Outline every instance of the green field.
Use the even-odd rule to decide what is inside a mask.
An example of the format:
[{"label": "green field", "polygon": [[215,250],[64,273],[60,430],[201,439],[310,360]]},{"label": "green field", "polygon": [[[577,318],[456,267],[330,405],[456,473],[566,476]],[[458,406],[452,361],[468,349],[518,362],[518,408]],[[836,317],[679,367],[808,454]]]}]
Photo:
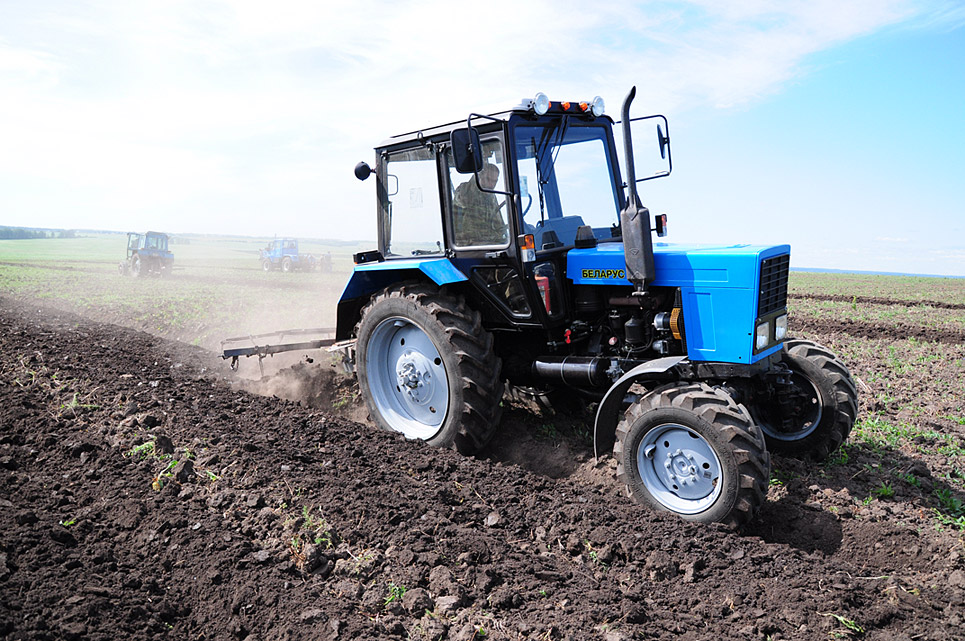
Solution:
[{"label": "green field", "polygon": [[300,241],[300,251],[319,255],[331,252],[333,267],[332,273],[262,272],[257,252],[268,239],[229,237],[187,237],[170,247],[175,255],[175,268],[170,278],[146,277],[137,279],[119,274],[118,263],[125,257],[126,235],[104,233],[69,239],[0,240],[0,292],[22,299],[30,299],[96,319],[132,327],[161,336],[215,349],[225,336],[298,328],[335,326],[335,305],[352,269],[352,253],[372,247],[336,242]]},{"label": "green field", "polygon": [[935,277],[840,273],[792,272],[789,290],[790,295],[820,292],[824,294],[850,297],[880,297],[909,302],[919,302],[923,301],[944,303],[965,304],[965,278],[939,278]]},{"label": "green field", "polygon": [[[153,334],[215,349],[224,337],[289,329],[334,326],[337,301],[352,269],[351,254],[375,246],[334,241],[300,240],[300,250],[318,255],[331,252],[333,267],[332,273],[261,272],[258,251],[268,239],[195,236],[178,237],[170,246],[175,255],[175,267],[171,278],[148,277],[137,279],[120,275],[117,265],[125,256],[126,235],[121,233],[88,233],[72,239],[0,240],[0,292],[79,313],[85,316],[147,331]],[[952,279],[854,274],[791,272],[789,288],[791,315],[826,319],[844,319],[864,323],[883,323],[965,332],[965,279]]]}]

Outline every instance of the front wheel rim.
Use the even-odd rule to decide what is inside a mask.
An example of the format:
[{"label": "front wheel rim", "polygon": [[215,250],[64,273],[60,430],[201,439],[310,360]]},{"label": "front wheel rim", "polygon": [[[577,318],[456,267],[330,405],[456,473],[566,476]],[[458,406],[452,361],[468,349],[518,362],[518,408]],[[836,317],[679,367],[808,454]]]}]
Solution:
[{"label": "front wheel rim", "polygon": [[366,359],[367,374],[372,400],[388,426],[410,438],[426,440],[438,434],[446,418],[449,405],[449,381],[443,360],[437,348],[423,329],[405,318],[394,317],[382,321],[374,330],[368,344]]},{"label": "front wheel rim", "polygon": [[703,512],[715,503],[722,491],[722,467],[719,458],[709,443],[697,432],[681,424],[669,423],[654,428],[644,435],[637,450],[636,464],[644,485],[654,499],[673,512],[690,515]]}]

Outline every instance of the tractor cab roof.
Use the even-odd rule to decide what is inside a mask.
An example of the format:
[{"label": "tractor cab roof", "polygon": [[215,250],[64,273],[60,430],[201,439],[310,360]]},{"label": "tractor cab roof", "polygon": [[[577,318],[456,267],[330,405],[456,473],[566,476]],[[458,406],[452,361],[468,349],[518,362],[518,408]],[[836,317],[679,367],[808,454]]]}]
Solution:
[{"label": "tractor cab roof", "polygon": [[375,149],[381,149],[418,140],[447,134],[456,129],[464,128],[469,121],[475,126],[484,126],[491,123],[508,123],[514,118],[536,121],[558,120],[567,115],[589,121],[604,119],[612,126],[613,120],[604,114],[603,100],[598,96],[591,101],[551,101],[543,93],[538,93],[535,98],[522,100],[520,104],[511,109],[484,115],[472,113],[467,118],[424,129],[399,134],[381,142]]},{"label": "tractor cab roof", "polygon": [[167,233],[151,231],[140,233],[142,232],[128,232],[128,236],[132,236],[157,237],[168,237]]}]

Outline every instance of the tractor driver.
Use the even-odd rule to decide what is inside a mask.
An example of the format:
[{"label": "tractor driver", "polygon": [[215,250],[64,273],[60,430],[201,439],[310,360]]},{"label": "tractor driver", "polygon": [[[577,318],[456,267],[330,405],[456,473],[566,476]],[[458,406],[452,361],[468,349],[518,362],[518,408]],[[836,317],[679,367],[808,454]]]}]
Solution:
[{"label": "tractor driver", "polygon": [[[456,188],[453,200],[454,208],[454,230],[456,244],[461,246],[484,245],[502,245],[508,241],[508,228],[499,211],[502,205],[498,203],[495,194],[479,190],[474,177]],[[494,189],[499,179],[499,167],[488,161],[479,172],[479,183],[483,189]]]}]

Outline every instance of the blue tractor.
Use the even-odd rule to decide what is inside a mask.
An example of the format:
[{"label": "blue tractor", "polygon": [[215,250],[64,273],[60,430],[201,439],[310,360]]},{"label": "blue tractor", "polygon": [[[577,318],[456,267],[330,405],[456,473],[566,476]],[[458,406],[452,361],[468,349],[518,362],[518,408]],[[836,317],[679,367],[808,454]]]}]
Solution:
[{"label": "blue tractor", "polygon": [[[635,88],[624,100],[621,119],[626,173],[621,173],[612,119],[604,113],[603,101],[555,102],[540,94],[510,110],[396,136],[377,146],[375,167],[360,162],[354,171],[360,180],[376,175],[378,249],[355,254],[355,267],[338,304],[335,339],[316,342],[342,350],[356,374],[371,417],[382,428],[471,455],[487,444],[499,423],[506,389],[530,391],[555,400],[582,398],[596,405],[593,438],[597,456],[615,456],[618,480],[636,501],[690,520],[740,526],[752,519],[766,498],[772,452],[821,461],[845,441],[857,416],[857,393],[847,366],[825,346],[787,337],[789,245],[679,245],[656,241],[666,233],[666,216],[653,217],[637,196],[638,183],[671,174],[669,130],[664,116],[629,118]],[[283,348],[258,346],[226,351],[224,356],[271,354]],[[658,143],[650,155],[635,152],[632,141],[643,133]]]},{"label": "blue tractor", "polygon": [[260,249],[260,260],[263,271],[280,270],[284,272],[290,272],[295,270],[304,271],[312,271],[318,267],[319,262],[312,254],[299,253],[298,242],[295,238],[285,238],[271,240],[264,249]]},{"label": "blue tractor", "polygon": [[144,234],[129,232],[125,260],[119,263],[119,271],[123,274],[139,277],[149,274],[164,276],[170,275],[173,269],[174,255],[169,249],[169,238],[167,234],[149,231]]}]

